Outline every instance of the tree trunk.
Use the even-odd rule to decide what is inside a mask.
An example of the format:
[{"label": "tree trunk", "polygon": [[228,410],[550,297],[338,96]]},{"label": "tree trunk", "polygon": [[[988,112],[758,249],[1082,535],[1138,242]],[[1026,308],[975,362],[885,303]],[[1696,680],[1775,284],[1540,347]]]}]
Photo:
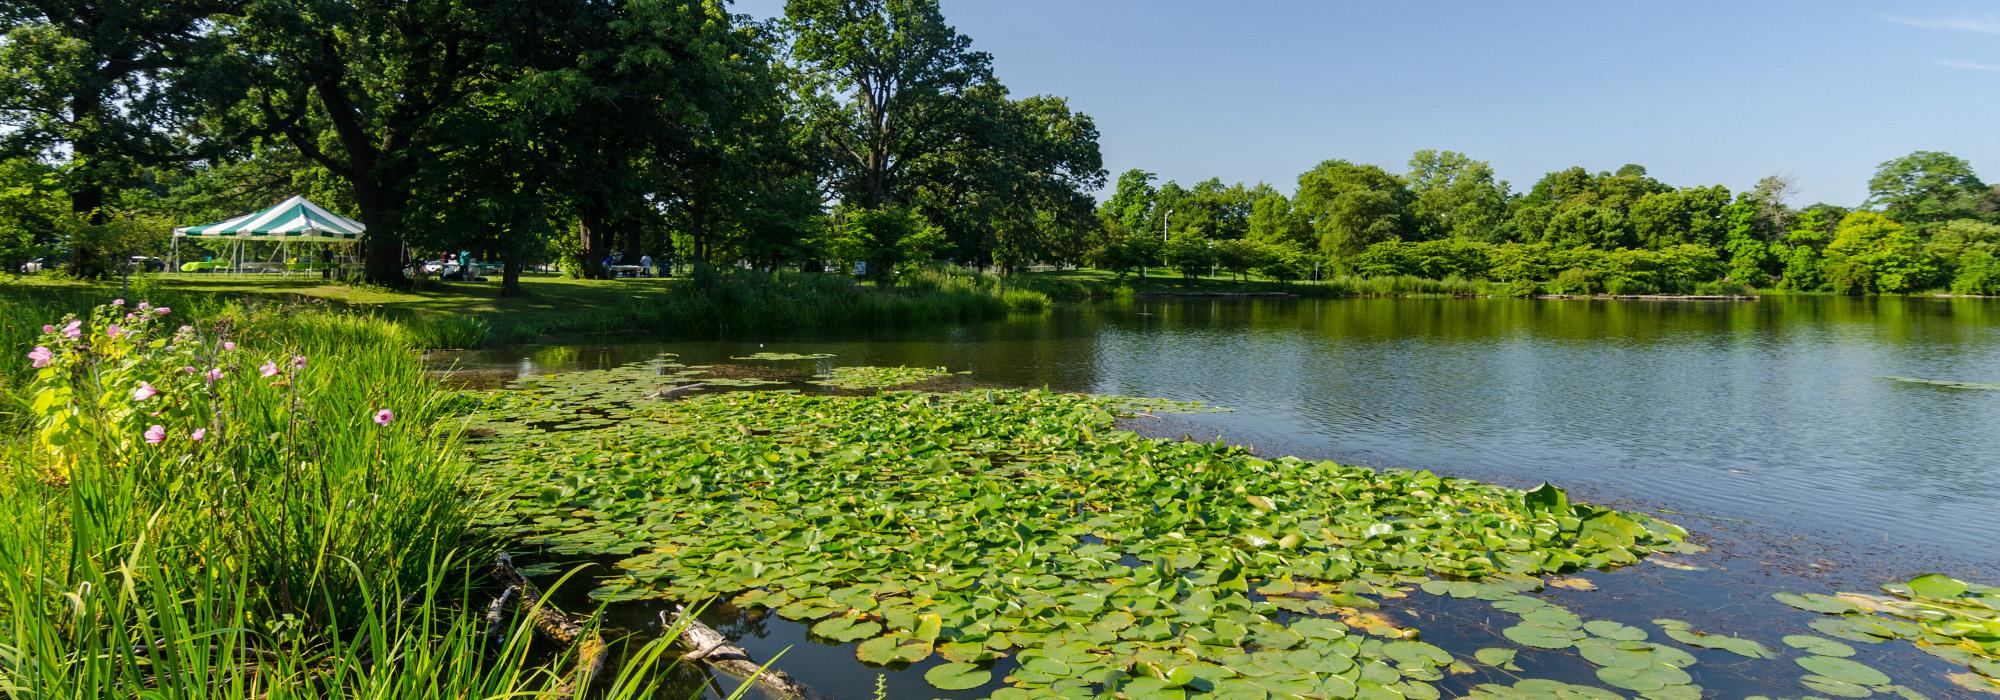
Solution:
[{"label": "tree trunk", "polygon": [[[72,239],[69,273],[79,278],[94,279],[109,277],[112,271],[104,251],[97,250],[97,242],[92,235],[83,235]],[[78,183],[70,189],[71,210],[92,227],[101,226],[107,221],[103,207],[106,196],[104,188],[93,183]]]},{"label": "tree trunk", "polygon": [[503,278],[500,295],[504,297],[514,297],[525,296],[525,292],[520,285],[520,275],[523,268],[523,264],[518,254],[507,254],[503,261]]},{"label": "tree trunk", "polygon": [[401,211],[408,195],[394,194],[391,188],[375,183],[357,183],[355,185],[356,200],[362,222],[366,228],[363,241],[364,255],[363,276],[368,283],[394,287],[405,286],[408,281],[404,273],[405,252],[399,229]]},{"label": "tree trunk", "polygon": [[605,216],[599,208],[587,206],[581,211],[579,228],[580,236],[579,245],[581,259],[578,272],[583,279],[604,279],[605,271],[602,266],[602,259],[605,255],[605,240],[610,234]]},{"label": "tree trunk", "polygon": [[644,245],[644,227],[637,220],[623,220],[619,225],[623,244],[619,263],[626,265],[639,265]]},{"label": "tree trunk", "polygon": [[[101,146],[91,134],[70,143],[75,181],[67,183],[72,212],[81,216],[90,227],[103,226],[108,219],[103,208],[106,198],[106,188],[93,172],[100,167]],[[81,278],[107,278],[112,271],[109,261],[102,259],[106,252],[95,249],[98,241],[87,235],[72,239],[70,273]],[[78,124],[94,122],[101,110],[101,98],[94,94],[80,94],[73,98],[71,104],[73,118]]]}]

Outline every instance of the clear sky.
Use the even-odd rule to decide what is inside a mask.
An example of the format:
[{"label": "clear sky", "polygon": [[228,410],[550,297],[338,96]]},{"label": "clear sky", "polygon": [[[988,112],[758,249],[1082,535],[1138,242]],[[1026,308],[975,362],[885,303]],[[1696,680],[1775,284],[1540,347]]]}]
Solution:
[{"label": "clear sky", "polygon": [[[1490,162],[1518,192],[1549,171],[1577,164],[1596,171],[1636,162],[1672,185],[1723,184],[1737,191],[1774,172],[1795,176],[1801,201],[1856,205],[1866,197],[1866,180],[1879,162],[1915,150],[1945,150],[1970,160],[1986,180],[2000,180],[2000,2],[1708,1],[1405,2],[1124,0],[943,0],[946,18],[993,57],[997,74],[1016,95],[1055,94],[1097,119],[1107,169],[1115,175],[1135,166],[1187,184],[1211,177],[1291,188],[1297,174],[1330,157],[1373,163],[1401,172],[1411,152],[1422,147],[1457,150]],[[733,11],[764,17],[782,13],[783,0],[737,0]]]}]

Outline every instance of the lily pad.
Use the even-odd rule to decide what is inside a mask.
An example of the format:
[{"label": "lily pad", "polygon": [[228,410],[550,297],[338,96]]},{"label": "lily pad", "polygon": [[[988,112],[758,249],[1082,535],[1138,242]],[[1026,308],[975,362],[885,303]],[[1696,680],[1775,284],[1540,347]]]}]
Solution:
[{"label": "lily pad", "polygon": [[1935,599],[1950,599],[1959,597],[1968,591],[1969,587],[1967,583],[1942,574],[1933,574],[1920,575],[1905,584],[1909,590],[1920,596]]},{"label": "lily pad", "polygon": [[1831,596],[1813,593],[1800,594],[1787,592],[1772,593],[1772,598],[1787,605],[1803,610],[1828,614],[1844,614],[1862,612],[1859,607]]},{"label": "lily pad", "polygon": [[927,682],[940,690],[966,690],[980,687],[992,682],[992,672],[974,664],[953,662],[942,664],[926,671],[924,675]]},{"label": "lily pad", "polygon": [[1796,664],[1814,674],[1857,685],[1872,686],[1888,685],[1893,681],[1889,676],[1869,666],[1846,658],[1813,655],[1800,657],[1794,660]]},{"label": "lily pad", "polygon": [[1640,692],[1658,691],[1669,686],[1685,685],[1692,682],[1692,677],[1680,668],[1664,664],[1655,664],[1638,668],[1615,666],[1599,668],[1596,673],[1599,680],[1613,687]]},{"label": "lily pad", "polygon": [[874,636],[882,631],[882,626],[876,622],[854,617],[841,616],[829,618],[814,625],[811,629],[813,634],[826,638],[844,642],[850,642]]},{"label": "lily pad", "polygon": [[1476,650],[1474,657],[1481,663],[1489,666],[1500,667],[1511,667],[1517,654],[1517,650],[1504,648],[1488,647]]},{"label": "lily pad", "polygon": [[1566,629],[1562,629],[1529,624],[1519,624],[1502,629],[1502,634],[1509,639],[1525,646],[1543,649],[1562,649],[1571,647],[1582,634]]},{"label": "lily pad", "polygon": [[1787,645],[1815,655],[1835,657],[1850,657],[1856,653],[1853,648],[1840,642],[1812,635],[1787,635],[1781,640]]}]

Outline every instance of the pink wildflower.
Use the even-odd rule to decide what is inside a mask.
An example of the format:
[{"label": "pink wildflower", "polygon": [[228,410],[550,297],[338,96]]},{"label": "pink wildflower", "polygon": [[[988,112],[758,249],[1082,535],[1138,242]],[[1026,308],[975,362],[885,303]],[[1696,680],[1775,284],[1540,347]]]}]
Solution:
[{"label": "pink wildflower", "polygon": [[144,439],[149,444],[158,444],[164,441],[167,436],[167,431],[162,425],[154,424],[149,427],[144,433]]},{"label": "pink wildflower", "polygon": [[31,361],[32,367],[38,369],[45,367],[50,364],[53,358],[53,353],[48,348],[41,346],[37,346],[28,353],[28,357]]},{"label": "pink wildflower", "polygon": [[226,341],[222,344],[222,348],[226,351],[232,351],[236,349],[236,344],[232,341]]},{"label": "pink wildflower", "polygon": [[110,338],[117,338],[125,332],[121,327],[116,324],[110,324],[107,329],[107,333]]},{"label": "pink wildflower", "polygon": [[118,306],[122,307],[125,303],[124,299],[120,298],[115,298],[111,303],[112,306]]},{"label": "pink wildflower", "polygon": [[139,387],[132,392],[133,401],[144,401],[158,394],[158,390],[146,382],[142,381]]},{"label": "pink wildflower", "polygon": [[206,428],[197,428],[191,433],[190,437],[191,441],[194,441],[198,442],[204,440],[206,433]]},{"label": "pink wildflower", "polygon": [[64,327],[62,332],[66,337],[74,339],[80,337],[81,333],[80,327],[81,325],[81,320],[72,320]]},{"label": "pink wildflower", "polygon": [[296,368],[302,369],[306,367],[307,363],[307,359],[301,355],[295,355],[293,359],[293,366]]},{"label": "pink wildflower", "polygon": [[223,377],[223,371],[218,367],[209,369],[204,375],[205,383],[212,384]]},{"label": "pink wildflower", "polygon": [[45,334],[52,333],[56,330],[55,326],[48,324],[44,324],[42,327],[42,332]]},{"label": "pink wildflower", "polygon": [[185,366],[180,369],[185,373],[190,374],[194,374],[199,372],[199,370],[192,366]]},{"label": "pink wildflower", "polygon": [[277,375],[279,372],[277,365],[271,361],[267,361],[260,366],[260,376],[267,378]]},{"label": "pink wildflower", "polygon": [[154,309],[154,313],[160,316],[164,316],[169,314],[171,310],[170,307],[161,306]]},{"label": "pink wildflower", "polygon": [[143,312],[149,310],[151,307],[150,303],[146,301],[140,301],[136,307],[139,311]]},{"label": "pink wildflower", "polygon": [[377,410],[373,417],[373,421],[379,426],[387,426],[394,419],[394,415],[392,411],[387,409]]}]

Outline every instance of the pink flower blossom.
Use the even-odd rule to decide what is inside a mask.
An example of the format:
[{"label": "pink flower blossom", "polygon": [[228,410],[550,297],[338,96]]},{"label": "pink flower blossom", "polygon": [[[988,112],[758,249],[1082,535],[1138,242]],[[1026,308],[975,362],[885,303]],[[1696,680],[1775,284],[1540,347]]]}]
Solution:
[{"label": "pink flower blossom", "polygon": [[116,324],[110,324],[107,329],[107,335],[111,338],[117,338],[125,332],[121,327]]},{"label": "pink flower blossom", "polygon": [[260,366],[260,373],[262,377],[268,378],[276,375],[280,372],[277,366],[273,361],[267,361]]},{"label": "pink flower blossom", "polygon": [[111,303],[112,306],[116,306],[121,307],[125,304],[125,300],[121,298],[115,298]]},{"label": "pink flower blossom", "polygon": [[144,433],[144,439],[149,444],[158,444],[164,441],[167,436],[167,431],[162,425],[154,424],[149,427]]},{"label": "pink flower blossom", "polygon": [[206,433],[206,428],[198,428],[193,431],[190,436],[191,441],[195,441],[198,442],[204,440]]},{"label": "pink flower blossom", "polygon": [[80,327],[82,322],[78,320],[72,320],[64,327],[62,332],[66,337],[74,339],[80,337],[81,333]]},{"label": "pink flower blossom", "polygon": [[180,369],[185,373],[192,374],[198,373],[200,371],[198,369],[192,366],[185,366]]},{"label": "pink flower blossom", "polygon": [[144,401],[156,395],[160,392],[147,382],[142,381],[139,387],[132,392],[133,401]]},{"label": "pink flower blossom", "polygon": [[52,333],[56,330],[55,326],[48,324],[44,324],[42,327],[42,332],[45,334]]},{"label": "pink flower blossom", "polygon": [[394,415],[392,411],[387,409],[381,409],[376,412],[373,417],[373,421],[379,426],[387,426],[394,419]]},{"label": "pink flower blossom", "polygon": [[204,375],[205,383],[212,384],[223,377],[223,371],[218,367],[209,369]]},{"label": "pink flower blossom", "polygon": [[53,353],[48,348],[41,346],[37,346],[28,353],[28,357],[31,361],[32,367],[38,369],[45,367],[50,364],[53,358]]},{"label": "pink flower blossom", "polygon": [[171,311],[170,307],[161,306],[153,310],[156,315],[163,316],[168,315]]},{"label": "pink flower blossom", "polygon": [[150,303],[146,301],[140,301],[136,307],[140,311],[148,311],[151,307]]},{"label": "pink flower blossom", "polygon": [[225,341],[222,345],[223,350],[228,351],[232,351],[236,349],[236,344],[232,341]]},{"label": "pink flower blossom", "polygon": [[302,369],[306,367],[307,363],[307,359],[301,355],[295,355],[293,359],[293,366],[296,368]]}]

